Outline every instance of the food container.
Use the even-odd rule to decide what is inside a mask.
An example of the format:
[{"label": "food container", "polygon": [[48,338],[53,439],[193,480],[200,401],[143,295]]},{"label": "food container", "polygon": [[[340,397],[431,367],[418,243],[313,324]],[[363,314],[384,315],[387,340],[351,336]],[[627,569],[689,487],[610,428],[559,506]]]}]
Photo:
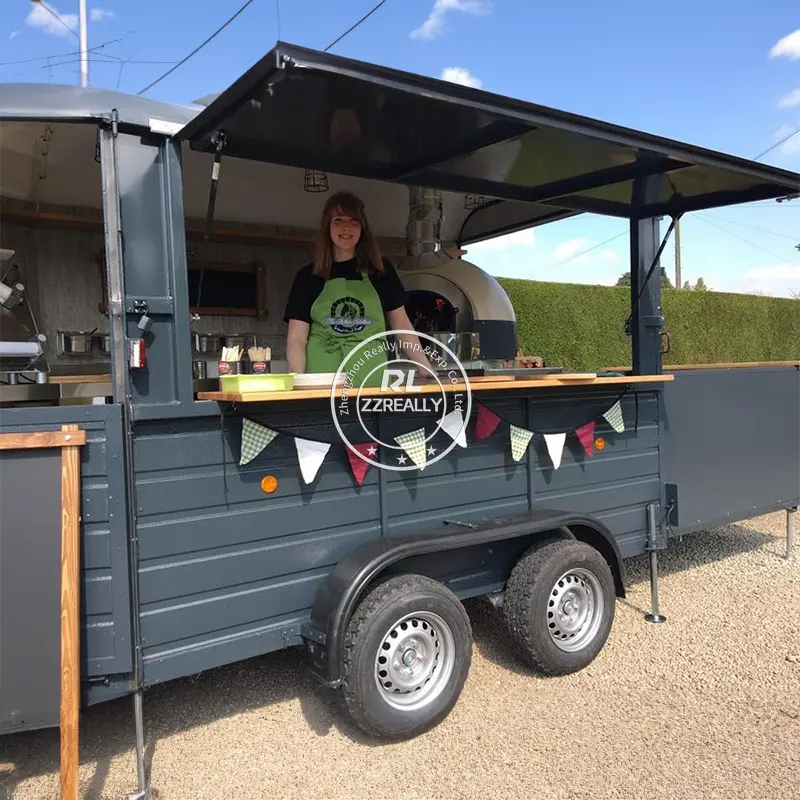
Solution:
[{"label": "food container", "polygon": [[246,351],[252,341],[253,336],[242,334],[226,334],[219,337],[219,343],[222,348],[227,347],[240,347]]},{"label": "food container", "polygon": [[111,350],[111,338],[110,334],[103,334],[99,335],[95,335],[94,338],[96,344],[100,352],[104,354],[110,354]]},{"label": "food container", "polygon": [[291,391],[293,388],[295,373],[283,373],[279,374],[268,374],[258,375],[254,374],[220,375],[220,390],[224,392],[246,393],[251,392]]},{"label": "food container", "polygon": [[219,376],[235,375],[244,374],[246,371],[246,367],[244,361],[218,361],[218,372]]},{"label": "food container", "polygon": [[57,333],[60,352],[70,354],[89,354],[92,350],[92,346],[94,330],[90,331],[60,331]]},{"label": "food container", "polygon": [[192,363],[193,379],[198,380],[203,380],[207,378],[207,362],[202,360],[194,360]]},{"label": "food container", "polygon": [[196,333],[192,333],[192,346],[195,353],[202,354],[215,354],[221,352],[221,344],[219,335]]}]

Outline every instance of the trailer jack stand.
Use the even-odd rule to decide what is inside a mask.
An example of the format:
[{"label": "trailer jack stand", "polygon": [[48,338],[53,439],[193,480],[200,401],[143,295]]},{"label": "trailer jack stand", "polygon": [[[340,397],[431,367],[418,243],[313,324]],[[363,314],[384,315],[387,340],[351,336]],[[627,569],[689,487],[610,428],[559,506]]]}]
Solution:
[{"label": "trailer jack stand", "polygon": [[658,527],[656,513],[656,505],[651,503],[647,507],[647,524],[650,576],[651,598],[651,612],[645,615],[646,621],[653,623],[661,623],[666,622],[666,617],[660,613],[659,606],[658,579],[658,543],[657,539],[658,533]]},{"label": "trailer jack stand", "polygon": [[656,551],[651,549],[649,554],[650,560],[651,609],[651,613],[645,614],[645,618],[648,622],[655,623],[661,623],[666,622],[666,617],[659,612],[658,575],[658,565],[657,560],[658,556]]},{"label": "trailer jack stand", "polygon": [[139,687],[134,696],[134,705],[136,736],[136,756],[138,783],[139,788],[137,793],[128,796],[128,800],[151,800],[150,789],[148,785],[148,778],[145,766],[145,749],[143,699],[143,691]]},{"label": "trailer jack stand", "polygon": [[792,509],[787,509],[787,525],[786,548],[786,559],[791,562],[794,560],[793,545],[794,519],[798,509],[794,508]]}]

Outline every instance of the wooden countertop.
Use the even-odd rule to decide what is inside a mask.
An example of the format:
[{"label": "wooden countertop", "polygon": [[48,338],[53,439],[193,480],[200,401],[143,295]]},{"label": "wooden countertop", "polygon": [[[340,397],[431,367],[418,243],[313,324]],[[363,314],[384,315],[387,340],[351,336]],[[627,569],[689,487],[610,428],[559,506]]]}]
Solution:
[{"label": "wooden countertop", "polygon": [[[539,378],[530,378],[514,380],[485,379],[481,382],[470,380],[470,389],[471,393],[503,390],[532,389],[560,387],[626,384],[651,384],[673,381],[675,376],[666,374],[661,375],[600,377],[580,373],[563,373],[555,375],[546,375]],[[198,392],[197,399],[224,402],[249,403],[258,402],[295,400],[330,399],[331,391],[328,387],[324,389],[295,389],[291,391],[271,392],[250,392],[242,393],[217,391],[211,392]],[[441,393],[442,389],[437,383],[419,386],[419,391],[413,394]],[[466,387],[462,381],[455,384],[443,383],[445,391],[450,393],[454,392],[465,391]],[[364,389],[361,393],[361,397],[379,396],[383,394],[378,387]],[[354,397],[356,392],[351,390],[347,396]],[[337,392],[337,396],[342,392],[341,387]]]}]

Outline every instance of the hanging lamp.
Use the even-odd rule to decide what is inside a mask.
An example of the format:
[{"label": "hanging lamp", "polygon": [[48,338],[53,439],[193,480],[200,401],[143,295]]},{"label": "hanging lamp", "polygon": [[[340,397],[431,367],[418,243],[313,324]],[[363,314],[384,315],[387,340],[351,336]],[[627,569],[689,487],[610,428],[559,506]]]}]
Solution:
[{"label": "hanging lamp", "polygon": [[311,169],[306,169],[304,175],[304,191],[312,193],[320,193],[329,191],[329,187],[327,173]]}]

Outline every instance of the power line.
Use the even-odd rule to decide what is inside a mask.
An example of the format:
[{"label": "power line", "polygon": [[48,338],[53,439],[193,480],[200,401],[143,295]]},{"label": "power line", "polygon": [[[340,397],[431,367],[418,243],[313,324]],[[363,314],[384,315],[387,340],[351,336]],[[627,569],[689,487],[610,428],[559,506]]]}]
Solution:
[{"label": "power line", "polygon": [[799,133],[800,133],[800,126],[792,132],[787,135],[774,144],[769,148],[754,158],[753,160],[758,160],[767,154]]},{"label": "power line", "polygon": [[747,228],[764,233],[771,234],[778,237],[789,239],[795,242],[798,242],[798,237],[776,232],[771,230],[755,226],[745,224],[737,221],[719,217],[709,214],[709,217],[716,220],[741,227]]},{"label": "power line", "polygon": [[[0,62],[0,66],[19,65],[17,64],[29,63],[37,61],[48,61],[55,58],[65,58],[71,56],[80,55],[80,51],[73,51],[68,53],[54,54],[47,56],[31,58],[21,60],[5,62]],[[109,41],[97,46],[88,49],[87,52],[91,53],[101,49],[110,44],[119,43],[123,41],[124,37]],[[107,55],[108,58],[119,58],[115,56]]]},{"label": "power line", "polygon": [[277,27],[278,33],[278,40],[281,41],[281,28],[280,5],[280,0],[276,0]]},{"label": "power line", "polygon": [[558,261],[548,266],[550,269],[557,266],[562,266],[573,260],[617,239],[628,234],[628,230],[625,230],[620,233],[583,251],[577,253],[566,259]]},{"label": "power line", "polygon": [[233,16],[232,16],[218,29],[193,51],[164,74],[136,94],[140,95],[143,94],[161,81],[177,69],[211,41],[249,6],[254,0],[247,0]]},{"label": "power line", "polygon": [[325,48],[324,52],[327,52],[335,45],[356,28],[383,5],[387,0],[381,0],[376,6],[344,33],[327,47]]},{"label": "power line", "polygon": [[80,38],[78,32],[72,28],[52,9],[42,0],[32,0],[38,5],[42,7],[68,31],[77,38]]},{"label": "power line", "polygon": [[698,216],[698,219],[706,224],[711,226],[751,246],[777,259],[783,263],[789,263],[789,259],[784,256],[780,256],[735,234],[708,220]]}]

